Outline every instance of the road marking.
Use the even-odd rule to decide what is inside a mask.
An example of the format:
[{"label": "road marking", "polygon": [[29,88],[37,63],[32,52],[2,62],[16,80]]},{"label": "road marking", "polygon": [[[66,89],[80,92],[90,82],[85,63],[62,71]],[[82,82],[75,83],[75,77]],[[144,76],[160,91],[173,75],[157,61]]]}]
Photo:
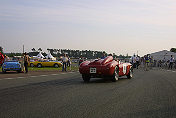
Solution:
[{"label": "road marking", "polygon": [[65,73],[60,73],[63,74],[67,74]]},{"label": "road marking", "polygon": [[0,79],[0,80],[4,80],[2,79]]},{"label": "road marking", "polygon": [[15,78],[3,78],[9,80],[13,79]]},{"label": "road marking", "polygon": [[38,76],[28,76],[34,78]]},{"label": "road marking", "polygon": [[166,71],[170,71],[172,70],[168,70]]},{"label": "road marking", "polygon": [[172,71],[172,72],[176,72],[176,71]]},{"label": "road marking", "polygon": [[49,75],[39,75],[43,77],[47,76]]},{"label": "road marking", "polygon": [[20,79],[21,78],[26,78],[24,77],[16,77]]},{"label": "road marking", "polygon": [[50,74],[53,75],[60,75],[58,74]]}]

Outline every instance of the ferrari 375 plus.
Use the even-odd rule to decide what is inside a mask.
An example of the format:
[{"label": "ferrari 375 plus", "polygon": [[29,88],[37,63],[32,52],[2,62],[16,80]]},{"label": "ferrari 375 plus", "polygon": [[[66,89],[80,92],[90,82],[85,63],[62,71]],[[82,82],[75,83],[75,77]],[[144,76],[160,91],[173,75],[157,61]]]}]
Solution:
[{"label": "ferrari 375 plus", "polygon": [[113,57],[111,56],[109,56],[104,59],[97,59],[93,61],[85,61],[80,64],[79,71],[82,75],[82,77],[84,81],[85,82],[89,82],[90,80],[90,78],[97,78],[106,77],[110,77],[110,79],[114,82],[116,82],[117,81],[119,77],[123,76],[127,76],[127,78],[131,79],[133,75],[133,69],[131,64],[129,63],[123,63],[119,61],[113,60]]}]

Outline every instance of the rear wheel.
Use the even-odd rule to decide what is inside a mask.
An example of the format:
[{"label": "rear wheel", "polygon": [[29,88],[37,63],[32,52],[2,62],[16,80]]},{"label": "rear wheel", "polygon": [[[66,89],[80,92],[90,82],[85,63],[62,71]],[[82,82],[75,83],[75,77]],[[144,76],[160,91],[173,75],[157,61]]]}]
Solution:
[{"label": "rear wheel", "polygon": [[119,76],[119,70],[118,66],[116,66],[114,72],[114,73],[111,80],[113,81],[111,82],[116,82],[118,80]]},{"label": "rear wheel", "polygon": [[131,68],[128,75],[127,76],[128,79],[131,79],[133,76],[133,72],[132,68]]},{"label": "rear wheel", "polygon": [[90,80],[90,76],[88,75],[82,74],[83,81],[85,82],[89,82]]},{"label": "rear wheel", "polygon": [[60,66],[58,64],[54,64],[54,67],[57,68]]},{"label": "rear wheel", "polygon": [[6,73],[6,71],[2,69],[2,73]]},{"label": "rear wheel", "polygon": [[34,67],[34,64],[32,63],[29,65],[32,67]]},{"label": "rear wheel", "polygon": [[21,73],[21,69],[16,72]]},{"label": "rear wheel", "polygon": [[38,65],[37,63],[37,67],[40,68],[42,67],[42,64],[39,63]]}]

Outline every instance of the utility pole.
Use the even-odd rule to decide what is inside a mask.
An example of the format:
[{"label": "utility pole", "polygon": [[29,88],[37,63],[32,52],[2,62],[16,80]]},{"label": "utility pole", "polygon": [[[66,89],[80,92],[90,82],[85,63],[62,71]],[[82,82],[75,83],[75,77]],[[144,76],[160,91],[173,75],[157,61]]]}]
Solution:
[{"label": "utility pole", "polygon": [[24,44],[23,46],[23,55],[24,53]]}]

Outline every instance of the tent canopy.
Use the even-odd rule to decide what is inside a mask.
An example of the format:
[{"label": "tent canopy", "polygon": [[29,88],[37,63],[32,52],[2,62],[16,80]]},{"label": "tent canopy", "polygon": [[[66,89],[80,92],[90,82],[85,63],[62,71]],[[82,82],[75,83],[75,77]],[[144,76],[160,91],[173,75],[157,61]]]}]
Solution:
[{"label": "tent canopy", "polygon": [[50,52],[49,54],[47,54],[46,58],[50,59],[54,58],[51,54]]},{"label": "tent canopy", "polygon": [[40,51],[39,53],[36,57],[40,59],[44,58],[44,57]]},{"label": "tent canopy", "polygon": [[172,54],[175,59],[176,59],[176,53],[165,50],[157,52],[149,54],[152,56],[154,56],[152,57],[156,60],[165,60],[163,59],[167,60],[165,61],[170,60]]},{"label": "tent canopy", "polygon": [[48,53],[46,57],[48,59],[55,60],[57,59],[50,54],[52,53]]}]

